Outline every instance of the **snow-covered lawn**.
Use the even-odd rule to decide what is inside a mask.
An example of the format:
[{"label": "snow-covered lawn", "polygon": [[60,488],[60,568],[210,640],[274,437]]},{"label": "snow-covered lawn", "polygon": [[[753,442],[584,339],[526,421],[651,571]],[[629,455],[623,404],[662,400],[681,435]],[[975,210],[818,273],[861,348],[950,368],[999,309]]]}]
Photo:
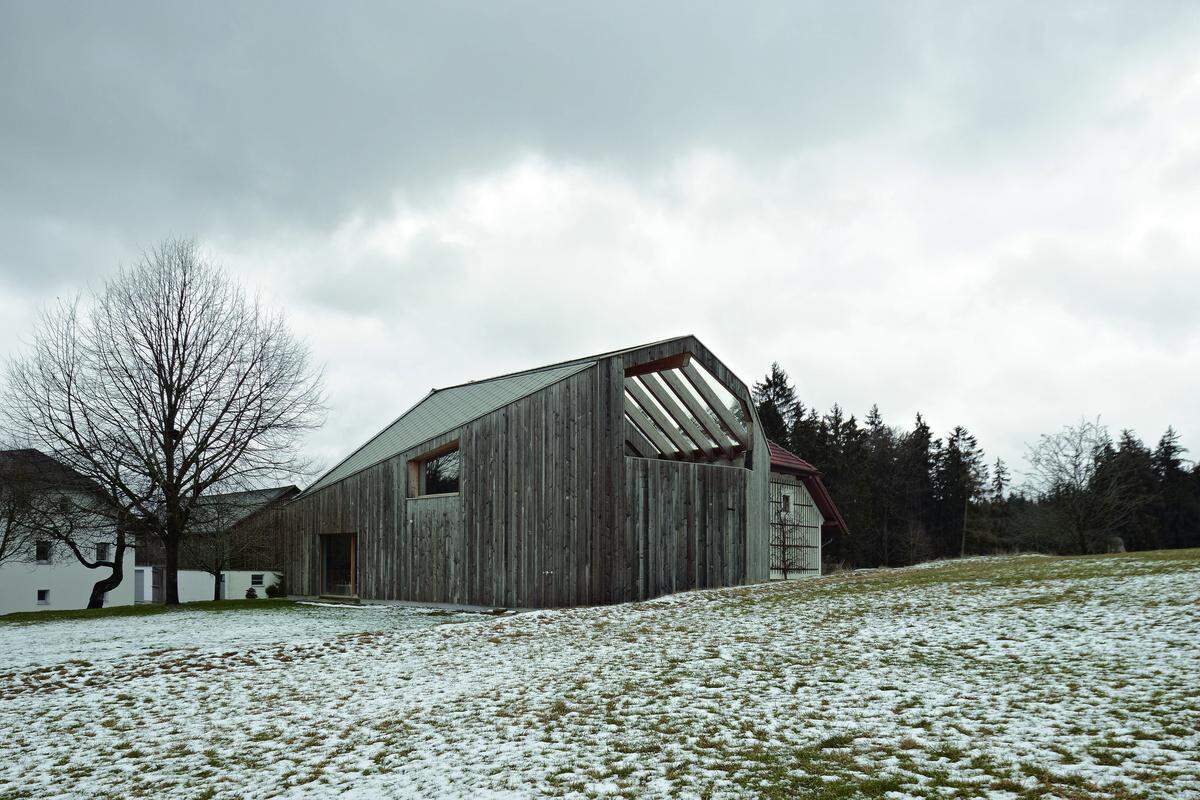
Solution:
[{"label": "snow-covered lawn", "polygon": [[1200,551],[1078,559],[1027,557],[973,560],[918,569],[854,573],[813,581],[686,594],[642,604],[524,614],[506,618],[432,616],[409,610],[328,608],[147,617],[0,627],[0,797],[588,797],[782,797],[1200,798]]},{"label": "snow-covered lawn", "polygon": [[0,676],[15,667],[49,666],[73,659],[84,659],[95,665],[121,659],[129,660],[170,650],[173,654],[248,651],[278,643],[300,644],[321,642],[342,633],[406,631],[450,621],[473,619],[477,616],[382,605],[357,607],[322,604],[299,604],[271,610],[184,611],[141,617],[120,617],[38,623],[34,626],[0,624]]}]

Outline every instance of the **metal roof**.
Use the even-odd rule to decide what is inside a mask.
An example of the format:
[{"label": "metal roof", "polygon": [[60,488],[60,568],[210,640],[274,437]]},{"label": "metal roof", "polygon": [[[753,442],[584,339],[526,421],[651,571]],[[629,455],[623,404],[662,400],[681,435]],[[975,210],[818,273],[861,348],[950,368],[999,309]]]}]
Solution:
[{"label": "metal roof", "polygon": [[428,395],[373,438],[305,489],[305,494],[335,483],[358,472],[395,456],[425,441],[432,439],[594,365],[596,360],[571,362],[431,391]]}]

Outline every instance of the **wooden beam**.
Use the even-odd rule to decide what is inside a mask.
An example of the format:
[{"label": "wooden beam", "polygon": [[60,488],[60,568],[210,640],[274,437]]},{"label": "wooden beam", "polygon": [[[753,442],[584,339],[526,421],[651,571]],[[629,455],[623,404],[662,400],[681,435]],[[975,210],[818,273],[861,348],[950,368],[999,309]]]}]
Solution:
[{"label": "wooden beam", "polygon": [[640,457],[650,458],[657,457],[659,453],[634,424],[629,420],[625,419],[626,431],[626,440]]},{"label": "wooden beam", "polygon": [[737,442],[747,449],[750,445],[749,433],[723,404],[704,378],[691,363],[687,363],[681,370],[700,395],[712,408],[723,425],[727,427],[730,433]]},{"label": "wooden beam", "polygon": [[707,437],[700,429],[687,412],[680,406],[680,402],[670,395],[662,383],[655,375],[647,374],[640,378],[641,382],[649,391],[659,403],[669,416],[677,422],[694,442],[703,455],[711,457],[718,457],[722,449],[718,446],[714,448],[709,442]]},{"label": "wooden beam", "polygon": [[728,458],[733,458],[735,454],[735,448],[729,444],[727,435],[708,411],[706,406],[698,400],[695,391],[689,388],[682,379],[676,376],[674,372],[667,371],[659,373],[659,377],[663,378],[709,435],[723,449]]},{"label": "wooden beam", "polygon": [[653,422],[632,399],[626,396],[625,401],[626,414],[653,445],[658,448],[662,455],[669,457],[676,456],[677,452],[668,439],[661,433]]},{"label": "wooden beam", "polygon": [[674,368],[681,368],[690,362],[691,353],[685,352],[657,359],[625,368],[625,374],[626,378]]},{"label": "wooden beam", "polygon": [[667,436],[679,451],[679,457],[690,457],[694,448],[689,445],[687,441],[670,419],[655,405],[646,391],[636,379],[625,378],[625,389]]}]

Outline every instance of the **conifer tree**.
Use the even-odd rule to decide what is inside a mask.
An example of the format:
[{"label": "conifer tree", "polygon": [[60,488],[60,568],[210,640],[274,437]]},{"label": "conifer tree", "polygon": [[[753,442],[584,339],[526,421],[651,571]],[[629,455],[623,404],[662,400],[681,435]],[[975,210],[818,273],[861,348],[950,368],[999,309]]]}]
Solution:
[{"label": "conifer tree", "polygon": [[786,373],[777,362],[773,362],[769,373],[753,386],[752,395],[764,432],[768,439],[786,445],[790,428],[795,415],[796,393]]}]

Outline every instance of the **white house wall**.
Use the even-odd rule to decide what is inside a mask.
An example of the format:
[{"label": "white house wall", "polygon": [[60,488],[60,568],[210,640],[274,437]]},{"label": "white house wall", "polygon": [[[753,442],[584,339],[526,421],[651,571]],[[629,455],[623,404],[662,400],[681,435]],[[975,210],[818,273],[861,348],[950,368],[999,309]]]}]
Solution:
[{"label": "white house wall", "polygon": [[[53,561],[49,564],[21,563],[0,565],[0,614],[31,611],[83,609],[87,607],[93,585],[109,574],[108,568],[87,569],[64,547],[56,545]],[[120,585],[106,595],[105,607],[134,604],[134,549],[127,548],[124,560],[124,576]],[[48,590],[48,603],[39,604],[37,599],[39,590]]]},{"label": "white house wall", "polygon": [[819,576],[821,572],[822,551],[821,531],[825,520],[806,487],[796,476],[772,471],[770,478],[770,498],[769,503],[771,563],[770,578],[774,580]]},{"label": "white house wall", "polygon": [[[252,586],[253,575],[263,575],[263,584],[254,587],[259,598],[266,598],[266,587],[278,581],[278,573],[264,570],[257,571],[224,571],[225,587],[222,599],[244,599],[247,590]],[[198,570],[178,570],[178,587],[180,603],[214,600],[214,577],[209,573]]]}]

